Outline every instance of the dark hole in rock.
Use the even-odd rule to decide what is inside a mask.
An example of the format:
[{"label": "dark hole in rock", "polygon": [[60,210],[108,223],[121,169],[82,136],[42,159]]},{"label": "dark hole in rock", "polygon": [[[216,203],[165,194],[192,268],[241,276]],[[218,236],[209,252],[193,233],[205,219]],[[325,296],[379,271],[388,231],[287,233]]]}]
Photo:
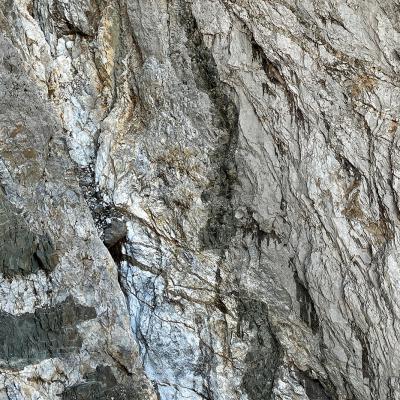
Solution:
[{"label": "dark hole in rock", "polygon": [[296,375],[300,382],[304,388],[307,395],[310,400],[334,400],[327,392],[320,382],[316,379],[310,378],[304,371],[297,370]]},{"label": "dark hole in rock", "polygon": [[296,289],[297,299],[299,303],[300,307],[300,316],[303,321],[309,326],[314,334],[318,333],[319,327],[319,318],[312,299],[307,289],[301,281],[296,271],[294,273],[294,278],[296,285]]}]

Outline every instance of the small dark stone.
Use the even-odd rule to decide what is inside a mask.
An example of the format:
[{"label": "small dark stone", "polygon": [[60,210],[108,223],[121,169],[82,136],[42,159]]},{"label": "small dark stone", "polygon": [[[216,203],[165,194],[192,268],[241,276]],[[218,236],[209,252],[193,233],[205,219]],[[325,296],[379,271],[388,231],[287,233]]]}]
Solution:
[{"label": "small dark stone", "polygon": [[113,219],[110,224],[105,227],[104,229],[103,238],[104,243],[108,249],[112,247],[122,239],[126,237],[127,231],[126,225],[124,221],[117,219]]}]

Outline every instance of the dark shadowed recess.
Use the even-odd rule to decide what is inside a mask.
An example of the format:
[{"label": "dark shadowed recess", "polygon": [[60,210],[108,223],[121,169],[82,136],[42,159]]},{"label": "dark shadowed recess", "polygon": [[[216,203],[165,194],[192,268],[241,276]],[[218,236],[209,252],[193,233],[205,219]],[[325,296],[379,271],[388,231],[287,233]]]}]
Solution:
[{"label": "dark shadowed recess", "polygon": [[80,305],[75,303],[74,299],[71,296],[61,303],[51,307],[37,309],[34,313],[27,313],[17,316],[4,312],[0,312],[0,367],[11,368],[22,368],[27,365],[35,363],[48,358],[63,356],[79,350],[82,344],[82,340],[78,332],[76,325],[81,322],[92,319],[96,317],[96,312],[94,308]]},{"label": "dark shadowed recess", "polygon": [[[97,0],[90,1],[90,4],[85,6],[84,2],[73,0],[66,1],[58,0],[54,0],[50,2],[43,0],[33,0],[29,10],[33,18],[37,20],[43,32],[49,34],[56,34],[58,38],[67,35],[76,35],[90,39],[94,38],[98,27],[99,5]],[[88,23],[76,16],[76,7],[87,8],[84,12]]]},{"label": "dark shadowed recess", "polygon": [[300,306],[300,316],[303,321],[309,326],[314,334],[317,334],[319,330],[319,320],[317,312],[312,299],[305,285],[301,281],[296,271],[294,271],[294,278],[296,285],[296,292],[297,300]]},{"label": "dark shadowed recess", "polygon": [[333,397],[330,396],[325,389],[318,380],[310,378],[307,374],[297,369],[296,374],[297,378],[304,388],[307,395],[310,400],[333,400]]}]

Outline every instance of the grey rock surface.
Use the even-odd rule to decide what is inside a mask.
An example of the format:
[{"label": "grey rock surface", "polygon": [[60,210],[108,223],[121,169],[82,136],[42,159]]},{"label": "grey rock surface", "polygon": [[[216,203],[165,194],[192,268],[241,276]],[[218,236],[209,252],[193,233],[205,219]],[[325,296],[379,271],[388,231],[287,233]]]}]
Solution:
[{"label": "grey rock surface", "polygon": [[400,235],[400,151],[398,134],[400,99],[400,5],[397,0],[112,0],[3,0],[0,4],[0,384],[0,400],[95,399],[190,400],[400,400]]}]

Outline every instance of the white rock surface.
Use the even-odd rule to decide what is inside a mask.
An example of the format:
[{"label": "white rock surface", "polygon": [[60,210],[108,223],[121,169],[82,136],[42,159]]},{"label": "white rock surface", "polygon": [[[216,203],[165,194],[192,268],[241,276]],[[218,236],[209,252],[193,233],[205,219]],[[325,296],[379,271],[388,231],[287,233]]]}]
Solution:
[{"label": "white rock surface", "polygon": [[[71,297],[84,311],[72,329],[83,343],[65,354],[43,355],[36,361],[22,354],[23,369],[3,365],[11,356],[0,352],[0,399],[62,399],[129,398],[172,400],[290,400],[395,400],[400,398],[399,193],[400,187],[398,131],[400,51],[399,4],[394,0],[332,1],[186,0],[6,0],[0,6],[0,135],[0,176],[4,194],[4,223],[15,238],[30,244],[20,256],[8,243],[10,254],[25,267],[0,266],[0,318],[14,317],[23,322]],[[57,254],[57,263],[36,261],[46,237]],[[101,389],[83,389],[89,381],[102,382]]]}]

